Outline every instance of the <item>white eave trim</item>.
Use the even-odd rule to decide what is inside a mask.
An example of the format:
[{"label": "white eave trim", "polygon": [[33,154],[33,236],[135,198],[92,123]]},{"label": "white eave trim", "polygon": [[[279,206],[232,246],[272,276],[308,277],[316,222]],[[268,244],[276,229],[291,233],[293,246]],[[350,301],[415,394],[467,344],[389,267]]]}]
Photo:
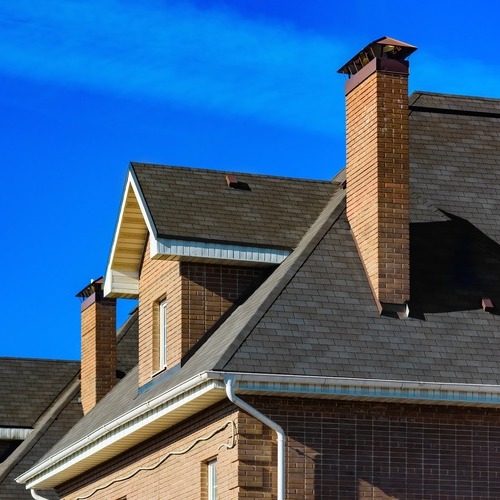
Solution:
[{"label": "white eave trim", "polygon": [[4,427],[0,427],[0,440],[15,441],[22,440],[26,439],[33,430],[32,428],[26,428]]},{"label": "white eave trim", "polygon": [[[240,394],[250,394],[310,397],[331,399],[370,400],[393,402],[421,403],[434,404],[450,404],[464,406],[489,406],[496,407],[500,406],[500,385],[494,385],[408,381],[305,376],[256,374],[250,373],[237,373],[236,378],[236,388]],[[225,372],[207,372],[210,377],[221,377],[228,374]]]},{"label": "white eave trim", "polygon": [[[168,422],[163,419],[176,410],[200,400],[197,411],[224,397],[224,377],[233,376],[235,391],[242,394],[307,397],[326,399],[339,399],[415,403],[500,407],[500,385],[461,384],[412,381],[357,379],[333,377],[317,377],[208,371],[202,373],[167,392],[152,399],[91,433],[83,439],[64,449],[35,466],[17,478],[17,482],[26,484],[26,488],[38,488],[53,487],[118,454],[148,437],[169,427]],[[101,459],[89,465],[89,458],[97,454],[102,455]],[[134,434],[136,439],[127,439]]]},{"label": "white eave trim", "polygon": [[290,253],[290,251],[281,249],[262,248],[258,247],[248,246],[184,240],[159,238],[151,248],[151,257],[153,258],[159,255],[171,256],[209,260],[221,260],[250,263],[267,264],[280,264]]}]

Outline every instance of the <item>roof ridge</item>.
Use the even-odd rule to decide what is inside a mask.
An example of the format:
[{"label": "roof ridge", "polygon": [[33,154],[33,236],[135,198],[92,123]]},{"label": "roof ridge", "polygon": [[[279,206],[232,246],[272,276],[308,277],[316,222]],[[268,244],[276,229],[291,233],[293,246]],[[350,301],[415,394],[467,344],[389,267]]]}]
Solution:
[{"label": "roof ridge", "polygon": [[186,170],[207,173],[219,174],[226,175],[230,174],[247,176],[255,178],[264,178],[280,180],[287,180],[310,183],[331,184],[335,182],[331,179],[317,179],[277,175],[262,174],[246,172],[247,171],[224,169],[218,169],[195,167],[179,165],[175,165],[141,162],[129,162],[132,168],[144,166],[169,169]]},{"label": "roof ridge", "polygon": [[500,98],[479,96],[472,95],[444,93],[427,91],[415,90],[410,94],[410,99],[414,97],[422,95],[425,96],[432,96],[449,98],[460,99],[471,99],[481,101],[487,101],[500,102]]},{"label": "roof ridge", "polygon": [[45,362],[68,363],[75,363],[79,364],[81,362],[78,360],[52,359],[53,358],[40,358],[36,357],[36,358],[27,357],[5,356],[0,356],[0,361],[12,361],[16,360],[20,361],[41,362]]}]

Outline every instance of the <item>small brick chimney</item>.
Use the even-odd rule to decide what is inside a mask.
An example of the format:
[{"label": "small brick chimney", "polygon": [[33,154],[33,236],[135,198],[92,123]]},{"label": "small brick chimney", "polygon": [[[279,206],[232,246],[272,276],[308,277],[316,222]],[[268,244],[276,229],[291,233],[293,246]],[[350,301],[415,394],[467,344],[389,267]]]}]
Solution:
[{"label": "small brick chimney", "polygon": [[410,290],[409,269],[409,146],[408,85],[409,63],[405,59],[417,49],[413,46],[385,37],[371,43],[344,65],[339,71],[350,76],[345,85],[347,128],[347,215],[356,244],[381,314],[387,314],[402,317],[406,316]]},{"label": "small brick chimney", "polygon": [[108,299],[103,297],[103,279],[101,278],[93,282],[78,293],[77,297],[84,299],[81,305],[81,397],[84,415],[86,414],[112,389],[116,382],[116,299]]}]

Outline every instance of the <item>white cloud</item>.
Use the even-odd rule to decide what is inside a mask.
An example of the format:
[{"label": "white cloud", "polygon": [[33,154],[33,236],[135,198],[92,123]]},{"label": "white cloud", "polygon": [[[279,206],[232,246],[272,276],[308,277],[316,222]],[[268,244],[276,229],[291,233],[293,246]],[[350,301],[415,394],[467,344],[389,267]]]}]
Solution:
[{"label": "white cloud", "polygon": [[201,10],[186,4],[166,5],[143,1],[140,5],[112,0],[13,0],[0,3],[0,71],[38,80],[120,94],[128,94],[141,99],[163,100],[189,106],[264,120],[273,123],[296,126],[308,130],[331,132],[339,120],[334,111],[335,80],[341,78],[335,74],[339,53],[346,53],[341,44],[311,33],[300,32],[288,26],[278,26],[244,19],[229,10]]}]

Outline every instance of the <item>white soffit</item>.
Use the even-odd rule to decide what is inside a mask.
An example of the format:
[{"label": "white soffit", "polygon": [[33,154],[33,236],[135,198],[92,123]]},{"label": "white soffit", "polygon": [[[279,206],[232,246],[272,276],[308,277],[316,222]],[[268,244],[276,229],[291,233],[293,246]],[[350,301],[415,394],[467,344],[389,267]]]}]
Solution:
[{"label": "white soffit", "polygon": [[123,417],[121,422],[111,422],[96,431],[75,445],[73,450],[68,448],[57,455],[41,462],[15,480],[25,484],[27,488],[52,488],[104,462],[178,423],[187,419],[191,416],[225,398],[223,387],[220,382],[197,378],[190,388],[171,398],[164,397],[160,405],[154,405],[151,401]]},{"label": "white soffit", "polygon": [[114,298],[137,298],[139,289],[138,281],[140,268],[146,241],[148,234],[150,241],[150,257],[156,259],[182,260],[257,265],[274,265],[279,264],[290,254],[288,250],[209,242],[177,239],[159,238],[150,213],[141,191],[133,174],[129,172],[123,197],[105,278],[104,289],[104,296]]}]

